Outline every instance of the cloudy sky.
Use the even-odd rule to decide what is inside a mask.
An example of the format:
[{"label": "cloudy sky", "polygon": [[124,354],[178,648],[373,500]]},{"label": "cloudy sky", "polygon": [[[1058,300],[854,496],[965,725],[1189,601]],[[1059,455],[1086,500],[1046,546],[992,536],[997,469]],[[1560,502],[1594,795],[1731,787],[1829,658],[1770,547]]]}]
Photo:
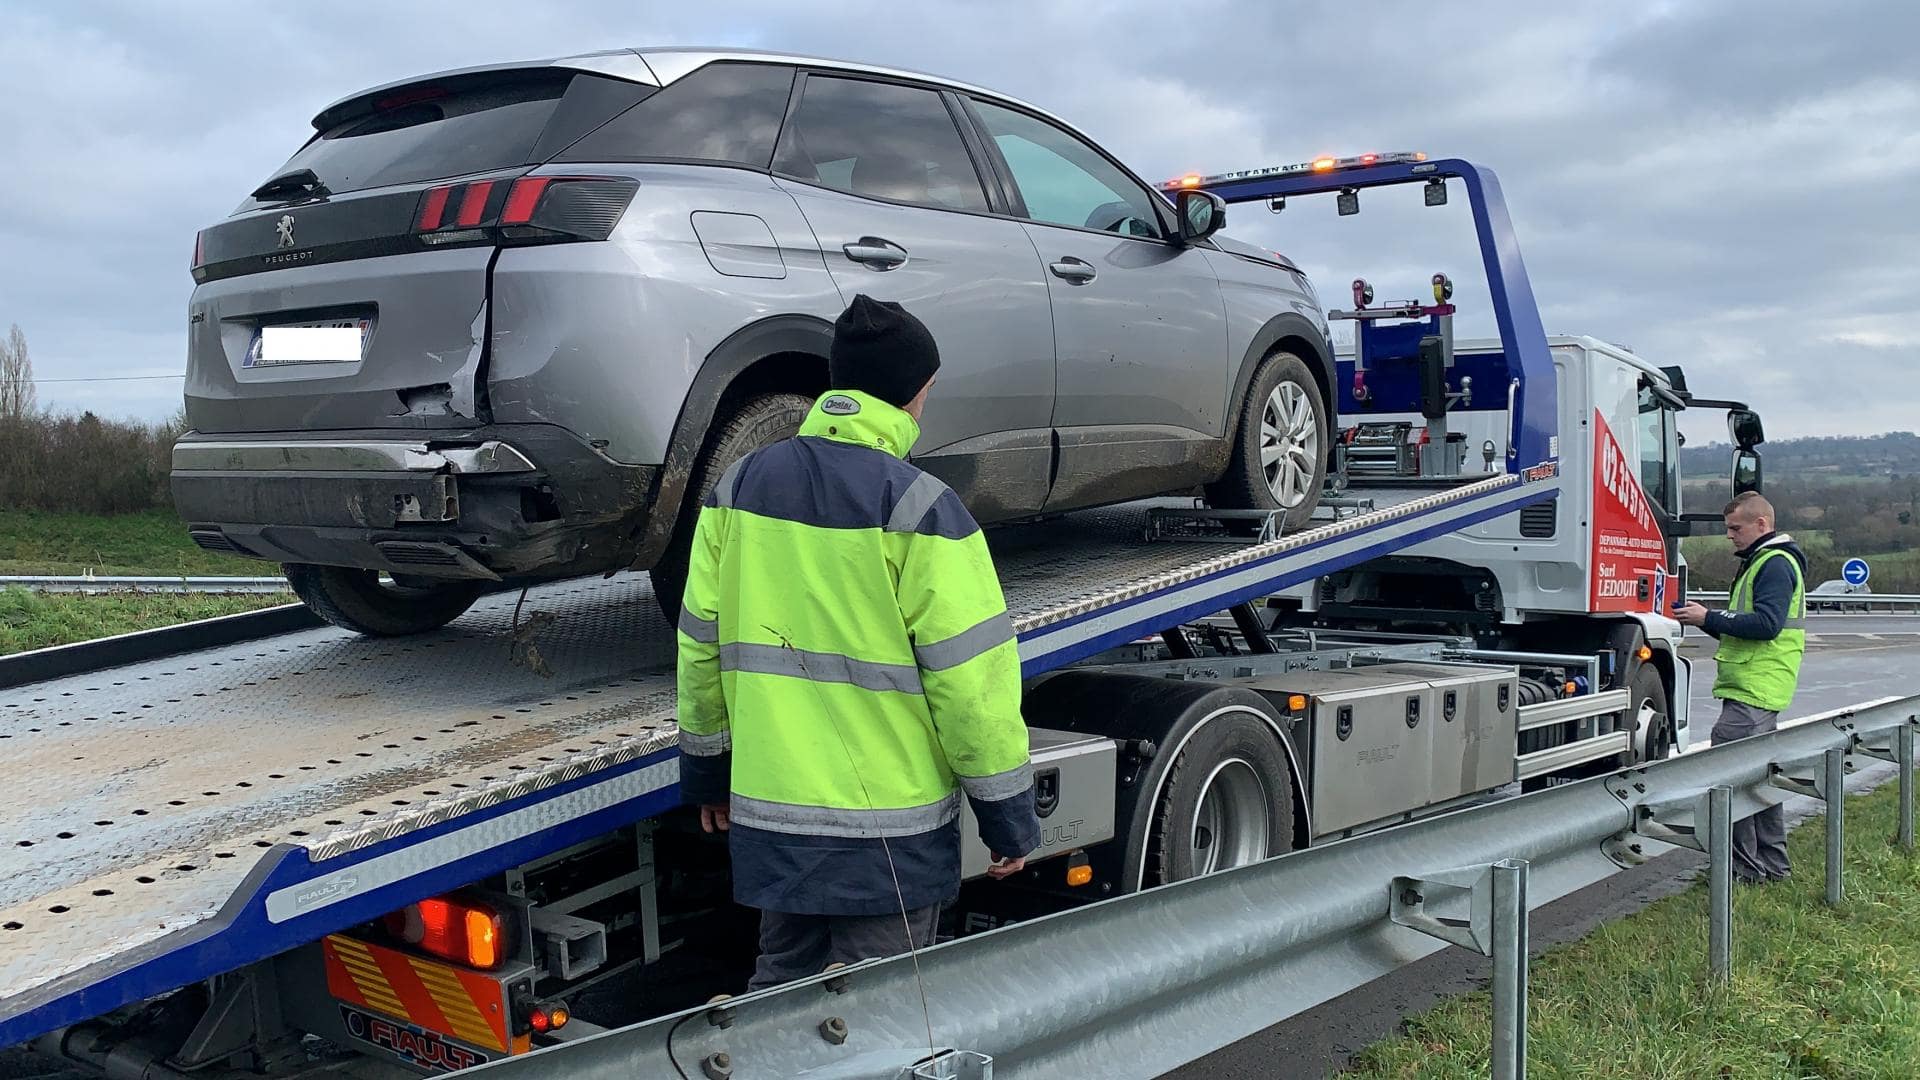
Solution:
[{"label": "cloudy sky", "polygon": [[[1920,5],[1907,0],[1678,0],[1668,3],[1226,3],[1018,2],[525,2],[260,4],[0,1],[0,324],[19,322],[31,344],[43,405],[157,419],[178,406],[193,232],[225,215],[299,145],[317,108],[361,87],[448,67],[642,44],[712,43],[822,54],[920,69],[994,87],[1052,109],[1103,142],[1148,178],[1245,168],[1333,153],[1406,148],[1481,160],[1501,175],[1549,332],[1591,333],[1688,369],[1695,391],[1747,398],[1767,416],[1770,436],[1920,429],[1920,63]],[[1429,212],[1408,189],[1369,196],[1360,218],[1338,219],[1324,199],[1274,216],[1261,206],[1236,208],[1229,232],[1299,259],[1334,304],[1354,275],[1374,279],[1382,299],[1416,296],[1434,269],[1451,272],[1469,309],[1482,294],[1464,205]]]}]

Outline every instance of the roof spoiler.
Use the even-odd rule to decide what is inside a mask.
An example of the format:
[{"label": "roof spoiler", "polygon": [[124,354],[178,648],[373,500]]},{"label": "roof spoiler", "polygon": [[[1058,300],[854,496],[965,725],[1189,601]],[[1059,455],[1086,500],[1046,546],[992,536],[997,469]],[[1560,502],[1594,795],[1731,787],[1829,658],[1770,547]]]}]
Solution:
[{"label": "roof spoiler", "polygon": [[316,132],[325,132],[344,122],[399,104],[432,99],[435,89],[447,94],[482,85],[551,76],[557,72],[586,72],[651,86],[662,85],[641,56],[633,50],[614,50],[551,59],[486,65],[447,70],[388,83],[357,92],[327,106],[314,116],[311,123]]}]

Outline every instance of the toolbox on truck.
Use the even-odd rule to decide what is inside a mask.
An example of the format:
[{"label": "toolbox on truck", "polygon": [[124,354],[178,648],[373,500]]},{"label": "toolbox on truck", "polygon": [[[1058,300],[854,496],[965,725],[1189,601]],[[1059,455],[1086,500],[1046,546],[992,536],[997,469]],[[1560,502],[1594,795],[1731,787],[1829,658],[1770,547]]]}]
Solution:
[{"label": "toolbox on truck", "polygon": [[[1493,738],[1502,712],[1514,709],[1516,675],[1512,669],[1471,665],[1386,663],[1322,671],[1300,671],[1255,678],[1249,683],[1288,715],[1305,718],[1294,733],[1297,741],[1304,735],[1312,778],[1309,808],[1314,835],[1327,835],[1512,780],[1514,747]],[[1332,776],[1342,777],[1339,783],[1321,782]]]}]

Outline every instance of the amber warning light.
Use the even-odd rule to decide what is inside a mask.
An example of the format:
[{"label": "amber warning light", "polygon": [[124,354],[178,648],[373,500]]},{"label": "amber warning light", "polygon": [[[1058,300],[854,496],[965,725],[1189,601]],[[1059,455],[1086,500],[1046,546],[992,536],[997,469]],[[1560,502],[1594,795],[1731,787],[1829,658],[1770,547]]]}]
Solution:
[{"label": "amber warning light", "polygon": [[1211,187],[1230,182],[1290,176],[1340,172],[1393,164],[1415,164],[1427,161],[1428,155],[1420,150],[1382,153],[1369,153],[1345,157],[1319,156],[1304,162],[1210,175],[1190,173],[1165,183],[1163,190]]}]

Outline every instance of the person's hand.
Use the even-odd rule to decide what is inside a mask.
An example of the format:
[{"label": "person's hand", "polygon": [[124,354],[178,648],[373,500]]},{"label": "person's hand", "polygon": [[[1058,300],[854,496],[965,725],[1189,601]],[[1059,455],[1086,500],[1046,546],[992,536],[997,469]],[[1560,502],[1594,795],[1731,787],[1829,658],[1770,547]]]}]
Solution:
[{"label": "person's hand", "polygon": [[1710,610],[1696,602],[1688,602],[1673,611],[1673,618],[1685,626],[1703,627]]},{"label": "person's hand", "polygon": [[700,820],[703,831],[709,833],[729,831],[730,826],[730,812],[727,804],[702,804],[700,808]]},{"label": "person's hand", "polygon": [[1025,856],[1009,858],[1004,858],[995,853],[990,853],[992,860],[986,871],[989,876],[996,880],[1004,879],[1024,869],[1026,862]]}]

